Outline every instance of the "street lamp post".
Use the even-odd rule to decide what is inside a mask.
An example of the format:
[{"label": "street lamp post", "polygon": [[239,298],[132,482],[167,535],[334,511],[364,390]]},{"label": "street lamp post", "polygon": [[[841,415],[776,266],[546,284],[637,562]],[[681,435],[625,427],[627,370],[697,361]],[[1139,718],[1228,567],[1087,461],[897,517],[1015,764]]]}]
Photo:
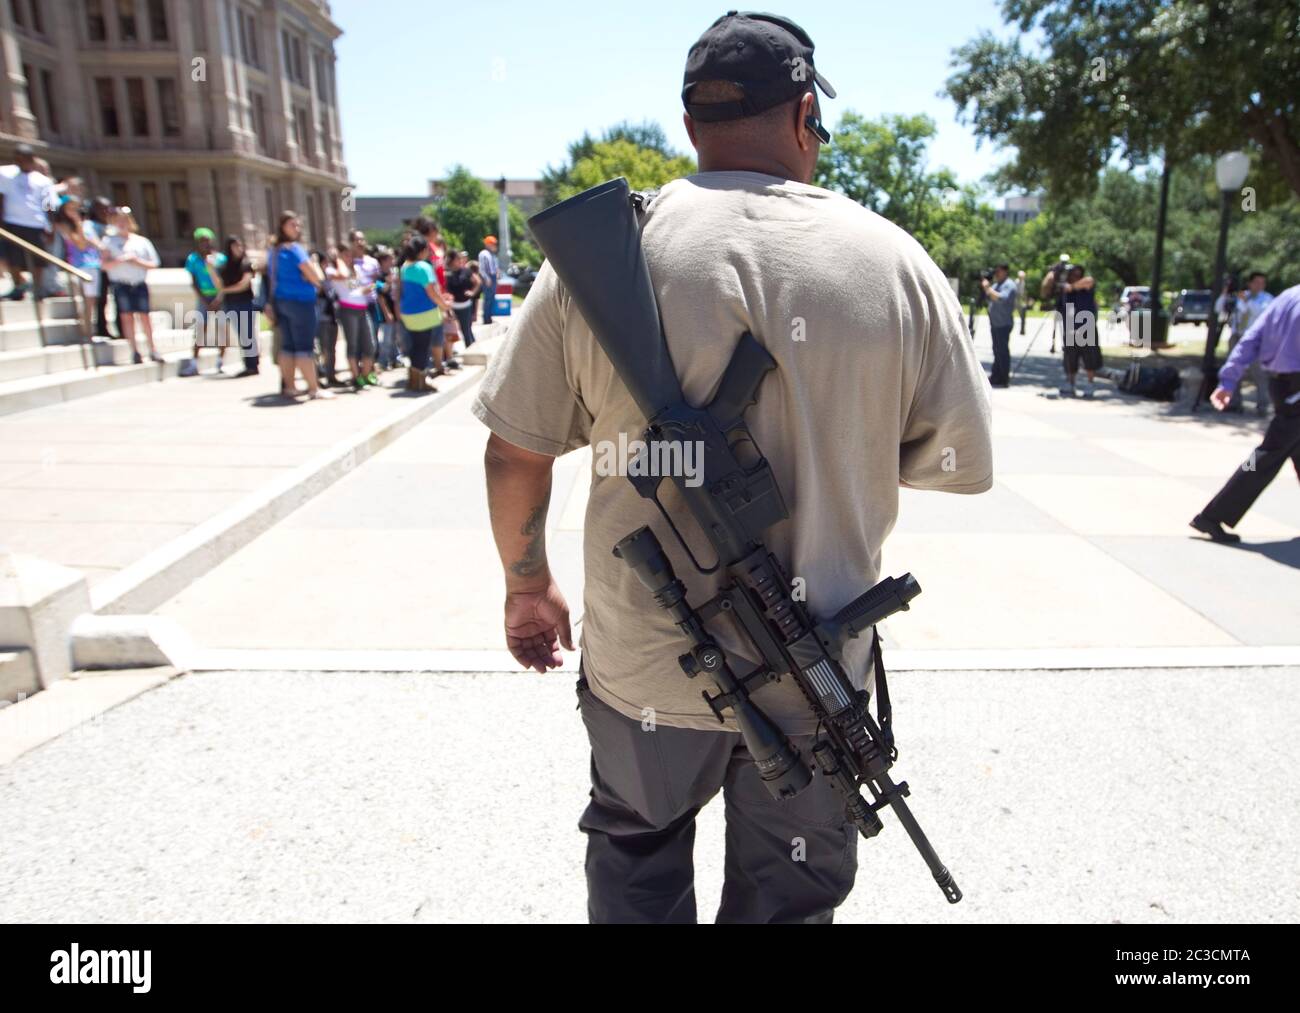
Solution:
[{"label": "street lamp post", "polygon": [[498,223],[498,238],[499,262],[503,265],[502,272],[509,270],[512,262],[508,209],[507,188],[507,179],[503,176],[495,186],[499,192]]},{"label": "street lamp post", "polygon": [[1160,184],[1151,288],[1151,339],[1153,347],[1159,347],[1167,343],[1167,318],[1164,311],[1162,294],[1164,245],[1167,220],[1168,199],[1171,177],[1171,168],[1167,149],[1164,154]]},{"label": "street lamp post", "polygon": [[1216,360],[1217,347],[1223,323],[1217,309],[1217,302],[1223,291],[1226,268],[1226,246],[1231,214],[1232,202],[1245,181],[1249,167],[1249,158],[1243,152],[1230,152],[1217,159],[1215,166],[1216,181],[1221,193],[1220,219],[1215,268],[1215,285],[1212,296],[1211,313],[1202,365],[1202,380],[1192,411],[1197,409],[1202,401],[1207,400],[1217,385],[1218,366]]}]

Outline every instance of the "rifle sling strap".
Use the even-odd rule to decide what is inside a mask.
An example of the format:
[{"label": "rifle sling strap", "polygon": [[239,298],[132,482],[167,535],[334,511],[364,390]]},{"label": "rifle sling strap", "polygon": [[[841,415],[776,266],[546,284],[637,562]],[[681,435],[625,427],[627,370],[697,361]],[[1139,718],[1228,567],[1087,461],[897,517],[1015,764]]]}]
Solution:
[{"label": "rifle sling strap", "polygon": [[883,746],[892,755],[896,755],[892,726],[892,710],[888,690],[886,673],[883,663],[882,646],[878,631],[873,627],[872,653],[877,701],[877,717],[883,740]]}]

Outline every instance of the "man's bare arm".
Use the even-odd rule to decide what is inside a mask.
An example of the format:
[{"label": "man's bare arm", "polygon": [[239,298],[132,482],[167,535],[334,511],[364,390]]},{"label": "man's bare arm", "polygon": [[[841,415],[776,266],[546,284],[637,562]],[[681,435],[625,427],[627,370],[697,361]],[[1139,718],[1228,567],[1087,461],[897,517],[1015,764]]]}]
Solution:
[{"label": "man's bare arm", "polygon": [[545,528],[551,491],[553,458],[517,447],[494,434],[489,437],[485,459],[491,527],[503,567],[506,586],[505,621],[507,644],[513,656],[524,666],[542,672],[563,664],[558,648],[573,649],[567,605],[552,577],[546,553]]}]

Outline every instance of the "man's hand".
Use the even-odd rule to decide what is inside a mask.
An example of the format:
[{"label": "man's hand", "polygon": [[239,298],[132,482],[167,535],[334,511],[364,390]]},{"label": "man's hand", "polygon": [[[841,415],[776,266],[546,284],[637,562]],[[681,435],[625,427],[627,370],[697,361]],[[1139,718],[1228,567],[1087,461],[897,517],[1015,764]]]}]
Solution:
[{"label": "man's hand", "polygon": [[562,664],[559,648],[573,649],[568,607],[548,568],[545,535],[554,458],[515,446],[493,432],[484,451],[490,516],[495,540],[503,563],[506,588],[505,627],[508,650],[523,666],[543,673]]},{"label": "man's hand", "polygon": [[1222,411],[1226,410],[1232,397],[1231,392],[1220,386],[1211,393],[1210,400],[1212,404],[1218,411]]},{"label": "man's hand", "polygon": [[541,673],[560,666],[563,662],[559,647],[571,651],[575,649],[572,640],[568,606],[558,586],[551,580],[542,590],[528,591],[515,590],[507,592],[505,607],[505,630],[507,646],[514,658],[523,666]]}]

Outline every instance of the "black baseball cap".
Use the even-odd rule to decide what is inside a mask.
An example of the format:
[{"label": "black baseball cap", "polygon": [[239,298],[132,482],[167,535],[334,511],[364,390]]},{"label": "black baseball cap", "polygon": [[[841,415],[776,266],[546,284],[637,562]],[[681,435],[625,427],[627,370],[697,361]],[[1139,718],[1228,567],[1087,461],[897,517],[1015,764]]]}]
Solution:
[{"label": "black baseball cap", "polygon": [[[814,44],[805,31],[789,19],[772,14],[729,11],[710,26],[690,49],[685,69],[682,99],[687,112],[698,122],[718,122],[753,116],[811,90],[815,83],[828,98],[835,98],[835,90],[813,65]],[[743,89],[744,97],[735,102],[692,103],[690,96],[694,85],[703,81],[727,81]]]}]

